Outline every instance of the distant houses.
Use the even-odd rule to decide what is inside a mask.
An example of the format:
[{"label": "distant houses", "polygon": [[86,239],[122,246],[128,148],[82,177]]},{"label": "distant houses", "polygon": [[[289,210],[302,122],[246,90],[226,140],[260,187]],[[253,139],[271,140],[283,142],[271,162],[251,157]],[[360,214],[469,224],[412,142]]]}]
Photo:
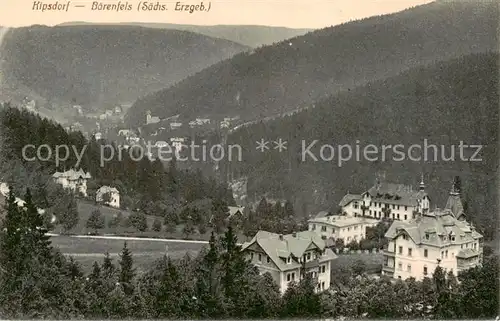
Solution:
[{"label": "distant houses", "polygon": [[[8,198],[9,194],[9,186],[5,183],[0,183],[0,193],[3,197]],[[23,207],[25,205],[25,201],[17,197],[16,197],[15,201],[16,203],[19,207]],[[41,215],[45,214],[45,210],[43,209],[38,208],[37,211],[40,215]],[[53,215],[51,219],[52,224],[56,219],[54,215]]]},{"label": "distant houses", "polygon": [[118,190],[116,188],[108,186],[101,186],[96,192],[96,202],[103,203],[109,206],[117,208],[120,208],[120,194]]},{"label": "distant houses", "polygon": [[158,123],[160,122],[160,118],[156,116],[152,116],[151,111],[147,111],[146,116],[146,124],[153,124]]},{"label": "distant houses", "polygon": [[52,175],[53,178],[56,183],[60,184],[63,188],[72,190],[72,191],[81,193],[83,196],[87,196],[87,181],[91,178],[90,173],[86,173],[81,169],[77,171],[73,169],[63,172],[57,172]]},{"label": "distant houses", "polygon": [[358,242],[366,238],[366,228],[376,226],[379,221],[375,219],[366,217],[351,217],[339,215],[330,215],[326,216],[316,217],[308,221],[308,227],[309,231],[315,232],[322,236],[323,238],[328,239],[342,240],[345,245],[353,241]]}]

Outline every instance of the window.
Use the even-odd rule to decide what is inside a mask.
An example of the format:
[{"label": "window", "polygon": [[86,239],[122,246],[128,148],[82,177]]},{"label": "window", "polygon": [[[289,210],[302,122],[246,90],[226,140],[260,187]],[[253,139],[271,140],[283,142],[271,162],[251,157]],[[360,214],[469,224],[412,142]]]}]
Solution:
[{"label": "window", "polygon": [[260,253],[258,256],[258,260],[261,261],[262,261],[262,256]]},{"label": "window", "polygon": [[349,227],[347,229],[349,232],[351,228]]},{"label": "window", "polygon": [[399,221],[400,217],[400,214],[397,214],[397,218]]},{"label": "window", "polygon": [[402,263],[398,263],[398,270],[402,270]]},{"label": "window", "polygon": [[441,258],[444,258],[444,251],[441,251]]},{"label": "window", "polygon": [[295,273],[292,273],[291,277],[293,282],[295,279]]},{"label": "window", "polygon": [[287,273],[287,280],[288,282],[291,281],[291,277],[290,273]]},{"label": "window", "polygon": [[288,257],[287,259],[287,263],[291,263],[291,257]]},{"label": "window", "polygon": [[407,211],[407,206],[405,206],[405,211]]},{"label": "window", "polygon": [[445,253],[445,257],[448,258],[448,250],[446,250]]},{"label": "window", "polygon": [[307,253],[307,260],[310,260],[311,258],[311,253]]},{"label": "window", "polygon": [[407,266],[407,272],[411,272],[411,266],[409,263]]},{"label": "window", "polygon": [[412,248],[408,248],[408,256],[412,256]]},{"label": "window", "polygon": [[424,249],[424,257],[426,257],[427,259],[428,255],[428,250],[426,249]]},{"label": "window", "polygon": [[321,269],[322,273],[325,273],[326,271],[326,267],[324,264]]},{"label": "window", "polygon": [[253,262],[254,255],[253,251],[250,256],[250,258]]},{"label": "window", "polygon": [[269,256],[267,256],[267,263],[271,263],[269,262],[271,261]]},{"label": "window", "polygon": [[451,236],[451,241],[455,241],[455,236]]},{"label": "window", "polygon": [[399,210],[400,209],[400,205],[397,205],[397,209]]},{"label": "window", "polygon": [[423,268],[423,274],[426,275],[427,275],[428,271],[427,273],[427,268],[425,265]]},{"label": "window", "polygon": [[325,288],[325,282],[322,282],[321,285],[321,289],[324,290]]},{"label": "window", "polygon": [[393,203],[392,208],[395,209],[395,204],[394,205]]},{"label": "window", "polygon": [[326,226],[322,226],[321,229],[322,232],[326,232]]},{"label": "window", "polygon": [[399,254],[403,254],[403,247],[401,246],[399,246]]},{"label": "window", "polygon": [[407,215],[404,215],[404,220],[407,220]]},{"label": "window", "polygon": [[429,236],[430,237],[428,232],[427,234],[426,232],[425,236],[426,240],[429,240]]}]

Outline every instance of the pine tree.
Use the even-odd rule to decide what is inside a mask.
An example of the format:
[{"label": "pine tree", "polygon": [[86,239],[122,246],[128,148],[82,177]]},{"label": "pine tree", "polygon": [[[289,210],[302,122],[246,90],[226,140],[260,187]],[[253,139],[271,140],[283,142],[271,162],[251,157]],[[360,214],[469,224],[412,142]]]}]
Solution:
[{"label": "pine tree", "polygon": [[94,230],[95,234],[98,231],[96,230],[104,228],[105,225],[105,221],[99,209],[97,209],[93,211],[92,212],[88,219],[86,223],[86,227]]},{"label": "pine tree", "polygon": [[27,249],[30,252],[44,259],[52,259],[52,250],[50,238],[47,234],[47,230],[46,230],[43,217],[39,212],[32,200],[30,189],[27,189],[25,196],[24,212],[22,210],[22,217],[21,221],[24,226],[22,228],[24,231],[27,242],[23,249]]},{"label": "pine tree", "polygon": [[68,232],[78,224],[79,217],[76,200],[73,194],[65,196],[65,202],[67,202],[65,208],[58,214],[59,221],[62,225],[65,232]]},{"label": "pine tree", "polygon": [[118,281],[123,287],[124,293],[128,295],[132,295],[134,288],[133,281],[135,274],[135,270],[133,267],[133,260],[132,255],[130,251],[127,247],[127,243],[124,241],[124,246],[121,252],[120,257],[119,266],[120,264],[120,269]]}]

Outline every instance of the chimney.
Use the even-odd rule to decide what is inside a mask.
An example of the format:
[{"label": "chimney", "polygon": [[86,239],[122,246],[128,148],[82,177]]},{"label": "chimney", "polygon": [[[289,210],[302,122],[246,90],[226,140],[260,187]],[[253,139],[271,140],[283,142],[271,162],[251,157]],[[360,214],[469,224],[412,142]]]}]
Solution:
[{"label": "chimney", "polygon": [[283,235],[281,234],[279,234],[279,240],[283,241]]}]

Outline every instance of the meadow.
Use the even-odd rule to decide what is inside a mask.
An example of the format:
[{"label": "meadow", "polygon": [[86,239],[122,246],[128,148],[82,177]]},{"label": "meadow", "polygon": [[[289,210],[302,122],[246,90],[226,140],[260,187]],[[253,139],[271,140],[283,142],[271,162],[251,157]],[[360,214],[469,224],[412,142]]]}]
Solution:
[{"label": "meadow", "polygon": [[[119,257],[119,254],[123,247],[125,240],[111,239],[78,238],[69,236],[52,236],[51,239],[53,246],[61,250],[65,255],[72,256],[82,267],[86,271],[90,271],[94,261],[102,262],[106,251],[115,262]],[[136,240],[126,240],[127,246],[130,250],[134,259],[134,263],[138,271],[143,271],[150,267],[154,261],[166,254],[175,259],[181,258],[188,253],[193,257],[206,245],[204,244],[170,242],[166,241]]]}]

